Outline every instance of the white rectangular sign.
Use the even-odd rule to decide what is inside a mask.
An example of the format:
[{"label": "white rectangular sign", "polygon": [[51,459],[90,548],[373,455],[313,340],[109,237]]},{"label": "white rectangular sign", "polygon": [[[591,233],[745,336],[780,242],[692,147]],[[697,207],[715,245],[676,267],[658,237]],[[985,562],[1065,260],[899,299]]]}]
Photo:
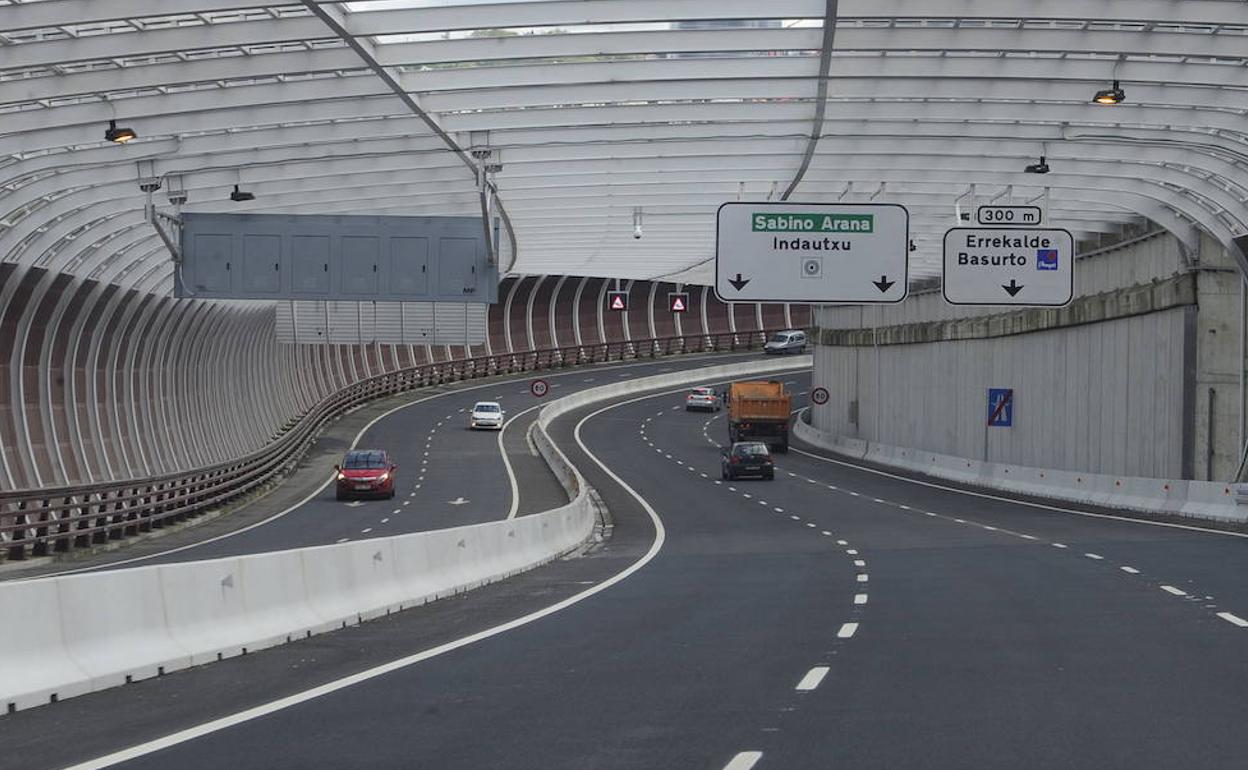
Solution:
[{"label": "white rectangular sign", "polygon": [[980,225],[1009,227],[1028,226],[1040,226],[1043,221],[1043,215],[1040,207],[1027,205],[1017,206],[991,205],[978,206],[977,213],[977,220]]},{"label": "white rectangular sign", "polygon": [[1072,301],[1074,285],[1074,239],[1069,232],[1061,229],[953,228],[944,237],[943,295],[950,304],[962,305],[1062,306]]},{"label": "white rectangular sign", "polygon": [[722,301],[832,303],[898,303],[906,298],[909,239],[907,209],[896,204],[823,204],[734,202],[722,204],[717,213],[716,272],[715,292]]}]

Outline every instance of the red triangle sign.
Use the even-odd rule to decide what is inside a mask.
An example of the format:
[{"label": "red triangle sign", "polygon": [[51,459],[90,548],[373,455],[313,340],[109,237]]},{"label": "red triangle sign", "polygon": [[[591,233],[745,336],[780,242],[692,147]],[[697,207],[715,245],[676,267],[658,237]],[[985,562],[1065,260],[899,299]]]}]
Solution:
[{"label": "red triangle sign", "polygon": [[623,297],[618,295],[612,298],[611,309],[616,310],[625,310],[625,303]]},{"label": "red triangle sign", "polygon": [[678,297],[673,300],[671,311],[674,312],[683,312],[686,310],[684,300]]}]

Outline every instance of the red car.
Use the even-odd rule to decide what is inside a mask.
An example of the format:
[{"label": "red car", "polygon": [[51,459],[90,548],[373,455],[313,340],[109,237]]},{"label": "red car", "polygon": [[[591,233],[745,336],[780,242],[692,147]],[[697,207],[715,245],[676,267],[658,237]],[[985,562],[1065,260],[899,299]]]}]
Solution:
[{"label": "red car", "polygon": [[338,500],[354,497],[372,497],[393,498],[395,494],[395,472],[397,468],[385,450],[351,450],[345,456],[341,464],[336,466],[336,495]]}]

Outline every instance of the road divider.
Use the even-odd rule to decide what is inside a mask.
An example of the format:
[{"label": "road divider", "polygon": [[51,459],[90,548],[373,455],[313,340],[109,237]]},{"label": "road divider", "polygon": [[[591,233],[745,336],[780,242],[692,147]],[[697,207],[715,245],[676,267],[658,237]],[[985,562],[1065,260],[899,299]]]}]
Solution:
[{"label": "road divider", "polygon": [[209,560],[147,566],[0,583],[0,605],[24,609],[8,621],[0,638],[0,706],[11,712],[240,655],[355,624],[505,579],[575,551],[591,538],[609,535],[610,517],[593,488],[550,438],[547,428],[555,418],[586,405],[626,395],[721,378],[756,375],[810,365],[810,356],[782,361],[740,362],[604,385],[557,400],[544,407],[535,425],[533,440],[572,500],[567,505],[540,513],[482,524],[298,549]]}]

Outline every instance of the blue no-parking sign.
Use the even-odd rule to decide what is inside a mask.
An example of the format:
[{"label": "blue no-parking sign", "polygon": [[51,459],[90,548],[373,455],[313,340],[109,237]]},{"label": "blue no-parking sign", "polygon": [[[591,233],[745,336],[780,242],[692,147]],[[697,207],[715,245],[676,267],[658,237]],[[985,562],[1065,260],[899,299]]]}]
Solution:
[{"label": "blue no-parking sign", "polygon": [[1013,419],[1013,388],[988,388],[988,425],[994,427],[1012,427]]}]

